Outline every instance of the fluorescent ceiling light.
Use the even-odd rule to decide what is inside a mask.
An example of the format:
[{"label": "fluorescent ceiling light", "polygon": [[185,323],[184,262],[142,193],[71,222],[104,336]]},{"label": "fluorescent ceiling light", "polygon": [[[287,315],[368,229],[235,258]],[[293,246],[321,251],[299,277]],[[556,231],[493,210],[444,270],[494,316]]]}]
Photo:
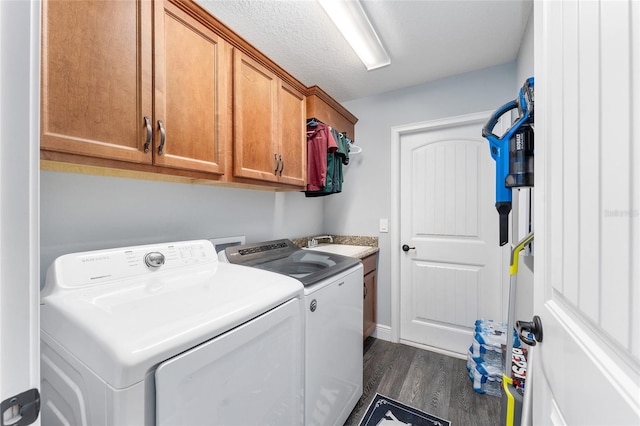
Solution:
[{"label": "fluorescent ceiling light", "polygon": [[349,43],[369,71],[386,66],[390,64],[390,59],[361,5],[358,0],[317,0]]}]

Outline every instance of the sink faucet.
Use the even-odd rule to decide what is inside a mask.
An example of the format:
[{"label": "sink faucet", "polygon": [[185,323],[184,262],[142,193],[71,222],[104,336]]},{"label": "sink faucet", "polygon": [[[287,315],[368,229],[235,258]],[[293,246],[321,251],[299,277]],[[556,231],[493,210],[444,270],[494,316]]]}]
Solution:
[{"label": "sink faucet", "polygon": [[328,235],[323,235],[325,236],[318,236],[314,237],[309,241],[308,242],[308,248],[315,247],[318,245],[318,240],[324,239],[328,239],[330,243],[333,243],[333,239],[332,236]]}]

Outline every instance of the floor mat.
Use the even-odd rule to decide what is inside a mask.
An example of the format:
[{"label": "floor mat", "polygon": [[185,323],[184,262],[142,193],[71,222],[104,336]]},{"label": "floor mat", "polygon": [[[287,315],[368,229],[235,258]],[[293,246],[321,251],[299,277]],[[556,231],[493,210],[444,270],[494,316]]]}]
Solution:
[{"label": "floor mat", "polygon": [[399,426],[403,425],[424,426],[451,426],[450,421],[442,419],[408,406],[404,404],[380,394],[376,394],[361,421],[359,426]]}]

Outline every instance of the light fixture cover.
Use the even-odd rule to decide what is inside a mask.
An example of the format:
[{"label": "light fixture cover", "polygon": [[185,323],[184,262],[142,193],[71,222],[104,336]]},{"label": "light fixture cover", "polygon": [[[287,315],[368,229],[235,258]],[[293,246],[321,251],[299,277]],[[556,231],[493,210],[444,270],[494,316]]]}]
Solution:
[{"label": "light fixture cover", "polygon": [[358,0],[318,0],[319,3],[349,43],[369,71],[389,65],[391,61],[372,25]]}]

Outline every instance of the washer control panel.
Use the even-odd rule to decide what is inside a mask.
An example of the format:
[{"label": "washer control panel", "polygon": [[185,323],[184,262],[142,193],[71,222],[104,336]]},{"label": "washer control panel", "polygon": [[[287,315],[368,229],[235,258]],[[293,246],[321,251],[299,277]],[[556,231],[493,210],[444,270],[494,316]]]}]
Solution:
[{"label": "washer control panel", "polygon": [[165,261],[165,255],[160,252],[151,252],[146,254],[144,260],[145,260],[145,264],[150,268],[155,269],[153,268],[158,268],[163,265],[164,265]]},{"label": "washer control panel", "polygon": [[79,287],[112,281],[125,279],[172,270],[219,262],[211,241],[203,240],[181,242],[130,247],[69,254],[57,258],[50,267],[47,276],[47,287],[50,281],[54,281],[58,287]]}]

